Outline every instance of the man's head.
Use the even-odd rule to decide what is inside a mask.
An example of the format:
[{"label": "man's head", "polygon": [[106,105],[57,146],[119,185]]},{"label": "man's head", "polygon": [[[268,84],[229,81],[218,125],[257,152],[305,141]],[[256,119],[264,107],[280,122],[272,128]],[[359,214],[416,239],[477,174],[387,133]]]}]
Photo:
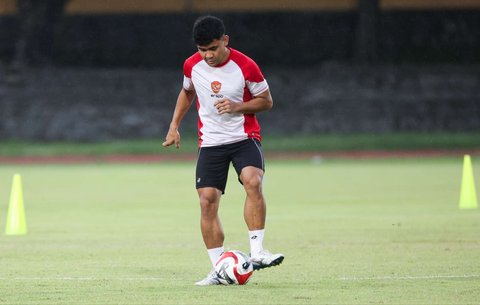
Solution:
[{"label": "man's head", "polygon": [[225,35],[225,27],[222,20],[213,16],[204,16],[197,19],[194,24],[193,31],[193,39],[202,58],[206,61],[208,65],[213,67],[222,64],[228,59],[229,51],[227,47],[228,45],[229,39],[228,35]]},{"label": "man's head", "polygon": [[212,16],[204,16],[197,19],[194,24],[193,29],[193,40],[196,45],[204,46],[209,44],[215,40],[220,40],[225,33],[225,28],[224,24],[222,20],[216,17]]}]

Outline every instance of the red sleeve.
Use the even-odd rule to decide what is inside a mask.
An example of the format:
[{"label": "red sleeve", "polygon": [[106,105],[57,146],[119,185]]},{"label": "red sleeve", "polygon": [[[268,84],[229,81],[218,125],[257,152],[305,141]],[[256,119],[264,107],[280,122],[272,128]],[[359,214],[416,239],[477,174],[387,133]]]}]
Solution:
[{"label": "red sleeve", "polygon": [[183,72],[186,77],[191,78],[191,75],[193,67],[196,64],[200,61],[202,60],[202,59],[198,52],[197,52],[185,60],[183,67]]},{"label": "red sleeve", "polygon": [[231,57],[239,66],[241,69],[246,81],[258,83],[264,81],[264,77],[260,69],[254,60],[242,53],[236,50],[231,49],[232,54]]}]

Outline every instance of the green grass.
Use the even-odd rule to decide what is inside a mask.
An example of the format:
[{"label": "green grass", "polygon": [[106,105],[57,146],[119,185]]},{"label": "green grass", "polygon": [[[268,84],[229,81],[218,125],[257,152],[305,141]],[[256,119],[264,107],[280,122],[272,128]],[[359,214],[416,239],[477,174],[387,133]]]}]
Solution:
[{"label": "green grass", "polygon": [[[68,165],[0,165],[0,230],[4,229],[12,177],[15,172],[22,175],[24,199],[29,233],[24,236],[0,236],[0,304],[297,304],[477,304],[480,297],[480,210],[458,210],[462,159],[443,159],[360,161],[325,160],[321,163],[276,161],[268,163],[265,181],[265,194],[268,204],[266,247],[274,251],[283,251],[287,257],[281,266],[256,272],[246,286],[196,287],[192,284],[205,276],[210,267],[199,229],[199,210],[193,180],[194,163],[162,163],[146,165],[96,164]],[[226,248],[248,251],[248,238],[242,215],[243,192],[232,171],[226,193],[222,200],[221,215],[226,233]],[[473,159],[475,177],[480,178],[480,166]]]},{"label": "green grass", "polygon": [[[410,149],[465,149],[480,148],[480,133],[410,133],[376,134],[332,135],[302,135],[280,136],[266,136],[263,142],[265,151],[333,151],[356,150],[371,150],[380,149],[387,150]],[[67,155],[97,155],[120,154],[169,154],[174,152],[178,153],[175,148],[164,149],[161,145],[164,139],[143,139],[141,140],[120,140],[88,143],[82,142],[37,142],[6,140],[0,141],[0,156],[44,156]],[[180,153],[195,153],[197,148],[197,140],[185,134],[182,140]]]}]

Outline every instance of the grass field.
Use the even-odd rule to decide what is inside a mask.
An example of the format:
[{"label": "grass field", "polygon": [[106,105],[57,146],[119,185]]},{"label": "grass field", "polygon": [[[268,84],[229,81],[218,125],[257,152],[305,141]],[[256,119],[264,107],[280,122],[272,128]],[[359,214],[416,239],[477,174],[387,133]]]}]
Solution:
[{"label": "grass field", "polygon": [[[282,252],[287,256],[282,266],[255,272],[247,286],[194,287],[193,283],[205,276],[209,269],[209,261],[203,246],[199,229],[199,212],[193,178],[193,163],[46,165],[0,165],[0,304],[478,304],[480,299],[480,210],[458,210],[462,165],[462,158],[438,159],[393,159],[364,161],[342,160],[271,162],[266,164],[265,191],[268,204],[266,248]],[[231,175],[221,206],[221,215],[226,233],[226,248],[248,251],[247,232],[242,218],[243,190]],[[3,236],[12,177],[15,172],[22,175],[28,234],[24,236]],[[474,171],[479,191],[480,160],[474,159]]]}]

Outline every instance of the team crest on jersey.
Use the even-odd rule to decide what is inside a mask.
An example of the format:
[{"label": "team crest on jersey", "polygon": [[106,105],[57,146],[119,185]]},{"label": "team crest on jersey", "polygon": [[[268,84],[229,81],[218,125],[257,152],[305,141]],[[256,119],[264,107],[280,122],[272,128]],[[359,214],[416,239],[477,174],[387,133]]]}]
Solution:
[{"label": "team crest on jersey", "polygon": [[213,81],[211,84],[211,88],[214,93],[217,94],[221,89],[222,84],[218,81]]}]

